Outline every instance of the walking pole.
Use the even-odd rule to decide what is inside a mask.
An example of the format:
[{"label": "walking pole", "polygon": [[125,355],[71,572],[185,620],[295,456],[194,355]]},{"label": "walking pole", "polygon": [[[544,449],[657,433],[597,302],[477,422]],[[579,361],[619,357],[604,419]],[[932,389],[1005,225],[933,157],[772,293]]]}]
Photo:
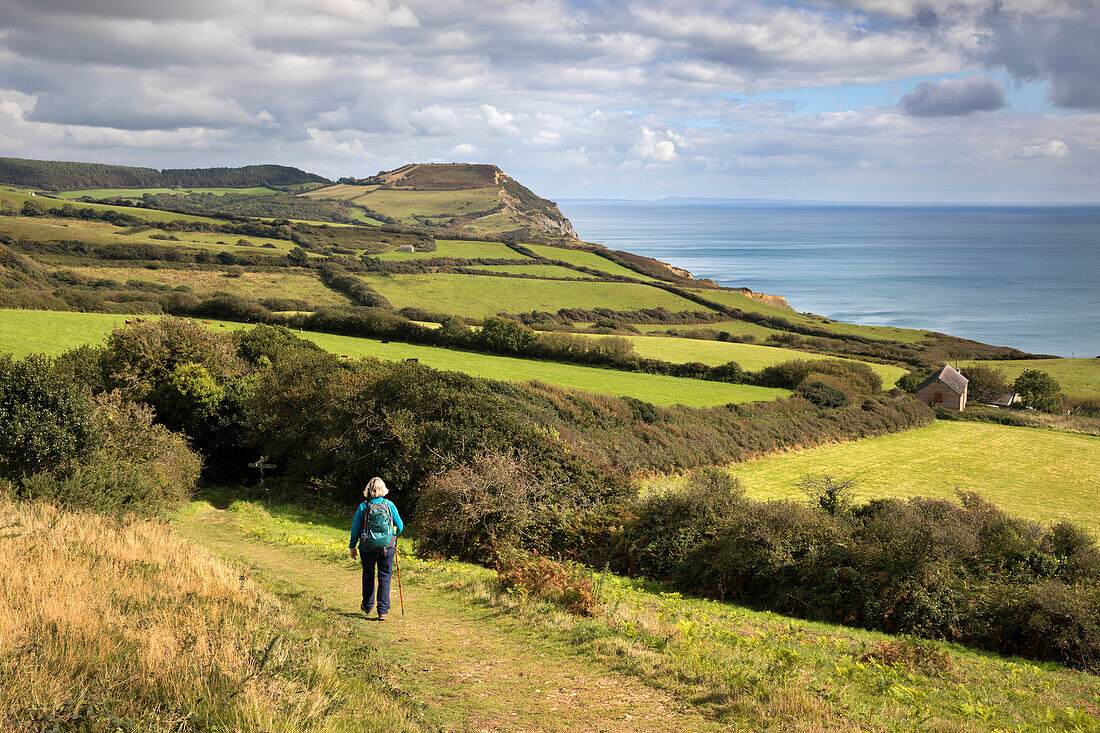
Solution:
[{"label": "walking pole", "polygon": [[395,544],[395,555],[394,559],[399,591],[399,595],[401,611],[401,615],[404,616],[403,593],[401,582],[400,570],[398,558],[397,548]]}]

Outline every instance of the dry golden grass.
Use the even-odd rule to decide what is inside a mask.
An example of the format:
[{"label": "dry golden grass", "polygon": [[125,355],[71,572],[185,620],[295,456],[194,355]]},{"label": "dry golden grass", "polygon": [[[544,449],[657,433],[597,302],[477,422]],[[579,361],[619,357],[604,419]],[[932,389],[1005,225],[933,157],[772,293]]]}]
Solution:
[{"label": "dry golden grass", "polygon": [[199,730],[278,731],[408,730],[410,726],[398,704],[344,671],[338,658],[317,639],[298,633],[292,613],[238,570],[182,538],[161,521],[122,522],[91,513],[64,511],[53,505],[0,501],[0,671],[0,730],[45,729],[56,723],[61,730]]}]

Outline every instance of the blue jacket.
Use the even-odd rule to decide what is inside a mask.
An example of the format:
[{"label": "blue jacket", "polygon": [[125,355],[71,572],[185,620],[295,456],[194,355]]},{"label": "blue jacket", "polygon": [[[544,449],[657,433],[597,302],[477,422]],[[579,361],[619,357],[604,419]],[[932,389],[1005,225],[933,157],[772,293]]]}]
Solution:
[{"label": "blue jacket", "polygon": [[384,498],[381,497],[362,502],[354,515],[351,532],[349,548],[357,548],[363,528],[364,519],[367,509],[368,503],[372,504],[383,503],[387,504],[390,509],[396,530],[395,539],[403,530],[403,523],[396,507],[392,502]]}]

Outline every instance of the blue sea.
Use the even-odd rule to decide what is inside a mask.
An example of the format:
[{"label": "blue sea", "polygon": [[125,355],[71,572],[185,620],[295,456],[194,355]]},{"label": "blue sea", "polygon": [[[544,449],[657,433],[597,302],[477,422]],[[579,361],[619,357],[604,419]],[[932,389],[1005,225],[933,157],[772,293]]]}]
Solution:
[{"label": "blue sea", "polygon": [[1100,206],[976,206],[776,204],[572,201],[558,204],[582,239],[660,259],[725,285],[785,296],[793,308],[848,322],[928,329],[1036,353],[1094,358],[1100,351]]}]

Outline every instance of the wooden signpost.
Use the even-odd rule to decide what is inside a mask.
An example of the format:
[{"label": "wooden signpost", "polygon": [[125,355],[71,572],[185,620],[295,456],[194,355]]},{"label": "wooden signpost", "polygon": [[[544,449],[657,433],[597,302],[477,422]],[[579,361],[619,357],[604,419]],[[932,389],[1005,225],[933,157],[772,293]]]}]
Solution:
[{"label": "wooden signpost", "polygon": [[265,469],[275,469],[277,465],[266,463],[269,457],[261,455],[257,461],[248,463],[248,468],[255,468],[259,469],[261,478],[260,483],[262,486],[264,483],[265,474],[264,473]]}]

